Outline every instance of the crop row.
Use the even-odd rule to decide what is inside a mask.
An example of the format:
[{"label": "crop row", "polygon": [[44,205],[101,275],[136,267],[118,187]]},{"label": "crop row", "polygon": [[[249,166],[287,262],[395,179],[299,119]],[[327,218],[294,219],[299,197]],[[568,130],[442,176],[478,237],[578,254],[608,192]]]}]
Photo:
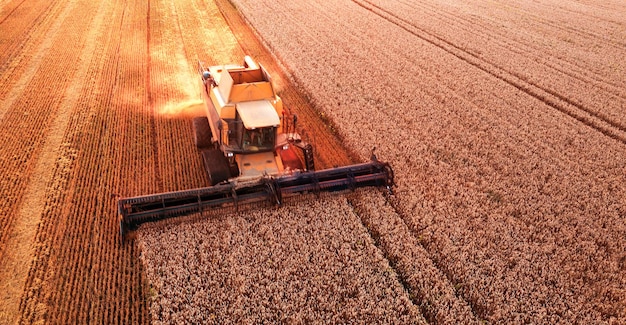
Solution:
[{"label": "crop row", "polygon": [[[37,15],[32,10],[18,20],[10,16],[2,20],[3,30],[0,51],[2,78],[0,85],[0,127],[3,135],[1,139],[0,164],[2,168],[0,172],[0,193],[4,198],[0,204],[0,212],[3,216],[0,221],[0,257],[3,253],[4,246],[11,235],[18,212],[17,207],[26,189],[30,174],[39,156],[39,149],[45,139],[46,122],[53,117],[58,107],[62,89],[52,87],[48,81],[36,79],[34,71],[30,71],[27,67],[38,66],[46,62],[39,56],[29,62],[25,52],[44,52],[34,44],[38,41],[42,43],[51,32],[42,27],[54,22],[59,10],[54,4],[47,4],[39,9],[44,13]],[[67,76],[67,71],[60,69],[58,77],[64,80]],[[6,10],[12,9],[16,11],[25,10],[21,5],[16,8],[6,5]],[[29,43],[28,38],[36,41]]]},{"label": "crop row", "polygon": [[[24,292],[24,284],[29,276],[29,268],[33,259],[42,250],[33,243],[43,213],[59,202],[52,193],[64,187],[68,180],[51,172],[52,167],[64,169],[72,163],[74,152],[70,145],[62,141],[62,132],[50,127],[51,121],[59,120],[64,125],[63,117],[70,111],[63,104],[64,93],[75,61],[66,58],[66,48],[45,42],[47,38],[63,32],[63,27],[58,21],[69,17],[72,6],[61,6],[57,4],[41,3],[37,11],[40,15],[25,14],[26,23],[11,15],[2,20],[3,40],[1,50],[2,71],[0,115],[0,130],[3,135],[0,139],[0,193],[3,197],[0,207],[0,275],[0,287],[3,294],[3,301],[0,307],[0,323],[11,323],[19,321],[24,302],[30,292]],[[46,72],[58,78],[54,84],[48,78],[37,78],[36,71],[32,67],[45,67],[52,65]],[[68,42],[79,42],[81,37],[73,35],[65,37]],[[56,162],[54,155],[58,152],[61,156]],[[12,39],[17,35],[27,35],[27,37]],[[13,13],[25,8],[17,7]]]},{"label": "crop row", "polygon": [[55,157],[42,201],[41,221],[37,228],[33,245],[35,252],[25,285],[20,307],[20,323],[42,322],[63,324],[99,322],[106,323],[137,323],[146,320],[147,303],[142,299],[141,265],[137,260],[137,249],[131,245],[120,248],[118,232],[118,216],[115,208],[116,198],[132,191],[140,192],[154,190],[154,178],[137,170],[150,171],[150,167],[155,165],[152,151],[145,151],[142,145],[147,138],[144,133],[151,112],[146,108],[145,75],[145,39],[138,39],[137,30],[145,30],[145,6],[139,3],[126,7],[117,3],[97,2],[86,2],[70,7],[70,13],[61,24],[63,30],[56,35],[51,62],[45,62],[46,74],[57,76],[63,81],[54,83],[60,94],[49,93],[51,97],[64,103],[57,116],[46,120],[48,143],[62,142],[58,148],[44,146],[42,150],[50,150]]},{"label": "crop row", "polygon": [[0,20],[3,32],[0,36],[0,69],[4,78],[0,84],[0,98],[3,102],[0,112],[0,119],[11,106],[11,103],[16,96],[11,92],[22,87],[17,79],[28,80],[24,77],[33,78],[26,71],[30,70],[35,65],[39,63],[35,61],[27,61],[32,57],[40,56],[46,49],[40,45],[44,45],[51,32],[49,28],[52,23],[56,22],[66,14],[63,6],[56,2],[38,3],[13,2],[0,6],[2,13]]}]

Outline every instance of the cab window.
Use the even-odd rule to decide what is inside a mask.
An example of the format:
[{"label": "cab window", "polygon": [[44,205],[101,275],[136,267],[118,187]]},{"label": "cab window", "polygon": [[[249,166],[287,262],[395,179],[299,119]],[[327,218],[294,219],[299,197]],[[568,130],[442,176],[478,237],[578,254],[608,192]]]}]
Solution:
[{"label": "cab window", "polygon": [[273,150],[274,146],[275,138],[276,128],[272,127],[266,127],[268,128],[244,129],[242,148],[245,151],[262,151]]}]

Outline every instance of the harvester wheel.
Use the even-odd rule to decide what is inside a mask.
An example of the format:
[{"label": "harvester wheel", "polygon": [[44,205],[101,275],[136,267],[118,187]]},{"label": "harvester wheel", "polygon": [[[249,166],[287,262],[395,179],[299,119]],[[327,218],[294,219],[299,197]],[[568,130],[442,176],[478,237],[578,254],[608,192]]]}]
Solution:
[{"label": "harvester wheel", "polygon": [[207,171],[209,177],[210,185],[213,186],[227,180],[231,177],[231,171],[228,160],[221,151],[213,149],[211,150],[203,150],[202,153],[204,164]]},{"label": "harvester wheel", "polygon": [[211,135],[211,131],[207,117],[195,117],[193,121],[194,132],[195,138],[194,138],[197,148],[201,149],[208,148],[212,147]]}]

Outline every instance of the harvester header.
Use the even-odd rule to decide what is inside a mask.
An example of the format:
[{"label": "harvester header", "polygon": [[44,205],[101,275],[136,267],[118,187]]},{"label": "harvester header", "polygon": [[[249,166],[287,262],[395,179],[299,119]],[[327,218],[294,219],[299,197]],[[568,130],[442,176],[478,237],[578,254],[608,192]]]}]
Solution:
[{"label": "harvester header", "polygon": [[246,56],[243,65],[227,65],[206,67],[202,62],[198,62],[199,81],[206,114],[193,120],[195,142],[203,161],[210,183],[208,187],[126,198],[118,200],[118,210],[121,217],[120,228],[123,239],[125,233],[143,223],[215,209],[233,208],[238,211],[239,206],[262,202],[280,206],[285,198],[303,193],[318,193],[322,191],[340,191],[369,186],[384,187],[390,190],[393,184],[393,171],[389,164],[378,161],[373,154],[370,162],[315,171],[313,147],[296,132],[296,117],[284,109],[281,98],[277,95],[268,72],[250,57]]}]

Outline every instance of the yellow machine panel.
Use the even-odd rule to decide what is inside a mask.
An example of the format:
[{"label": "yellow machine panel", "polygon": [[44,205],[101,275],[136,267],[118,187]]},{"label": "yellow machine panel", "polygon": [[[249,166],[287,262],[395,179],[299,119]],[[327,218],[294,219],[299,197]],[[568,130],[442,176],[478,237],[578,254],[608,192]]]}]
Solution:
[{"label": "yellow machine panel", "polygon": [[233,85],[230,92],[230,102],[242,102],[247,101],[266,100],[270,100],[274,98],[274,93],[271,84],[268,82],[255,82],[253,83],[246,83]]},{"label": "yellow machine panel", "polygon": [[263,153],[240,155],[238,155],[238,159],[240,172],[240,178],[257,178],[266,175],[275,175],[279,173],[279,171],[274,154],[273,152],[263,152]]}]

